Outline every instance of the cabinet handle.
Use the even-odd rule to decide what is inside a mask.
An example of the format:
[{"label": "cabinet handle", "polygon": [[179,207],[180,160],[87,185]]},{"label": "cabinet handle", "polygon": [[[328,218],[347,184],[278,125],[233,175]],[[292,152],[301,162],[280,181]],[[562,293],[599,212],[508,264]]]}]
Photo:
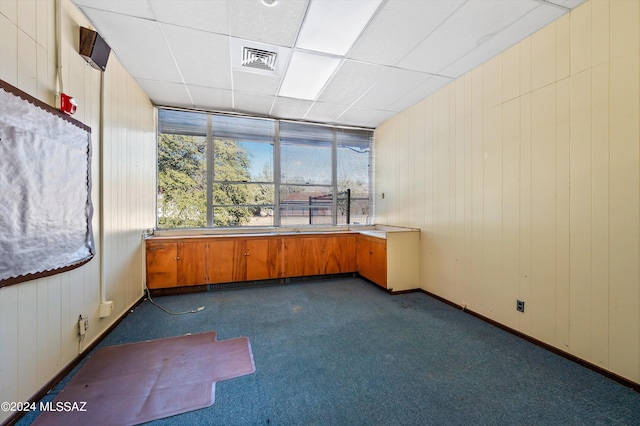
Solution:
[{"label": "cabinet handle", "polygon": [[180,260],[180,257],[176,257],[176,260]]}]

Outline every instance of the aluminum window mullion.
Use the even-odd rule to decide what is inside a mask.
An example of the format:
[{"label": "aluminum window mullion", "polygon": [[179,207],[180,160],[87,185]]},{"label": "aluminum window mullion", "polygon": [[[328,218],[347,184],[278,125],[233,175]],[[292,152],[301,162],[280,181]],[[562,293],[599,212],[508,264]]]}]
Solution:
[{"label": "aluminum window mullion", "polygon": [[332,143],[331,162],[332,172],[331,170],[332,182],[332,191],[333,195],[332,200],[332,224],[337,226],[337,200],[338,196],[337,189],[338,191],[337,176],[337,134],[336,129],[332,129],[333,142]]},{"label": "aluminum window mullion", "polygon": [[277,119],[274,123],[274,159],[273,157],[274,164],[273,168],[274,192],[274,202],[273,221],[273,225],[277,227],[281,225],[280,204],[280,195],[281,173],[281,164],[280,141],[280,129],[279,125],[280,123]]},{"label": "aluminum window mullion", "polygon": [[214,227],[213,191],[214,163],[214,145],[213,138],[212,119],[211,114],[207,114],[206,154],[207,158],[207,179],[206,177],[207,184],[206,194],[207,214],[207,227]]}]

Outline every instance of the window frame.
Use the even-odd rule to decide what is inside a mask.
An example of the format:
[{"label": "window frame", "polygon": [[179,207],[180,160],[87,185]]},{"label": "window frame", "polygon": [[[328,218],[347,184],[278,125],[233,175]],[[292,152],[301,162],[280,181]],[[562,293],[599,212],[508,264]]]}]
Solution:
[{"label": "window frame", "polygon": [[[361,141],[368,140],[367,174],[368,206],[369,210],[364,225],[372,223],[373,197],[373,182],[372,177],[373,155],[373,143],[374,133],[373,129],[339,126],[334,126],[323,124],[245,116],[166,108],[158,108],[159,111],[166,111],[202,114],[206,116],[206,132],[205,136],[206,144],[206,227],[198,228],[158,228],[158,211],[156,215],[156,228],[166,230],[189,229],[229,229],[249,227],[271,228],[286,227],[312,227],[318,225],[305,223],[290,223],[282,224],[282,210],[281,189],[288,186],[326,187],[331,198],[331,226],[344,226],[338,224],[339,209],[338,178],[338,161],[339,135],[343,132],[361,133],[366,136]],[[230,133],[220,136],[216,135],[215,126],[213,122],[215,117],[226,117],[231,120],[235,118],[249,120],[265,120],[273,123],[273,130],[271,142],[273,146],[272,155],[272,165],[273,181],[228,181],[215,179],[215,164],[216,158],[215,141],[251,142],[270,143],[266,141],[243,140],[242,137],[235,138]],[[282,150],[281,127],[282,122],[287,126],[298,126],[302,128],[314,126],[321,132],[331,135],[330,139],[331,159],[330,172],[331,180],[330,184],[304,184],[282,181]],[[269,205],[272,209],[273,223],[266,225],[235,225],[231,226],[215,225],[214,212],[216,208],[245,207],[252,209],[263,206],[262,204],[248,203],[228,205],[224,204],[215,204],[214,189],[215,184],[246,185],[273,185],[273,206]],[[159,113],[157,137],[161,134],[190,135],[187,131],[161,132],[161,118]],[[313,139],[302,139],[301,145],[313,146]]]}]

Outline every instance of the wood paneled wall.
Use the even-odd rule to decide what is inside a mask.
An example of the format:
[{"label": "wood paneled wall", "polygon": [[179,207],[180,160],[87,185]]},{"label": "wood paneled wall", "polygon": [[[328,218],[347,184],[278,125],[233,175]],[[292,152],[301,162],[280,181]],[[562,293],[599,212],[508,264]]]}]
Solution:
[{"label": "wood paneled wall", "polygon": [[[79,26],[91,26],[82,14],[67,0],[63,0],[62,53],[64,91],[78,99],[79,105],[75,118],[92,127],[93,161],[92,165],[94,214],[93,225],[97,251],[96,257],[86,265],[73,271],[0,289],[0,401],[26,401],[59,372],[143,295],[141,232],[155,225],[155,120],[153,107],[145,95],[112,54],[104,74],[90,67],[77,53]],[[56,42],[55,0],[0,0],[0,78],[51,105],[55,104],[57,59]],[[76,326],[79,314],[89,318],[90,327],[83,343],[79,345]],[[114,302],[114,313],[107,318],[99,319],[99,305],[103,297]],[[104,76],[104,100],[101,99],[101,80]],[[0,423],[11,413],[0,412]],[[104,128],[104,136],[101,142],[101,124]],[[74,167],[68,164],[59,167]]]},{"label": "wood paneled wall", "polygon": [[[640,4],[636,0],[591,0],[380,126],[376,131],[375,150],[376,222],[422,228],[422,285],[424,289],[631,380],[640,383]],[[525,313],[516,312],[516,299],[525,300]]]}]

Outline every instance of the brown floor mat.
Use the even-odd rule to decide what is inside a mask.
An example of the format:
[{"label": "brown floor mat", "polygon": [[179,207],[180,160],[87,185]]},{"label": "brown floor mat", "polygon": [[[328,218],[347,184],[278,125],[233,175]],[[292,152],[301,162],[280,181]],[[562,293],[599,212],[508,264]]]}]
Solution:
[{"label": "brown floor mat", "polygon": [[[46,411],[36,418],[34,425],[85,425],[89,424],[112,425],[133,425],[213,405],[215,397],[215,382],[253,373],[255,369],[249,339],[245,337],[216,341],[216,331],[107,347],[99,349],[73,377],[53,402],[52,406],[60,411]],[[85,410],[74,412],[73,408]]]}]

